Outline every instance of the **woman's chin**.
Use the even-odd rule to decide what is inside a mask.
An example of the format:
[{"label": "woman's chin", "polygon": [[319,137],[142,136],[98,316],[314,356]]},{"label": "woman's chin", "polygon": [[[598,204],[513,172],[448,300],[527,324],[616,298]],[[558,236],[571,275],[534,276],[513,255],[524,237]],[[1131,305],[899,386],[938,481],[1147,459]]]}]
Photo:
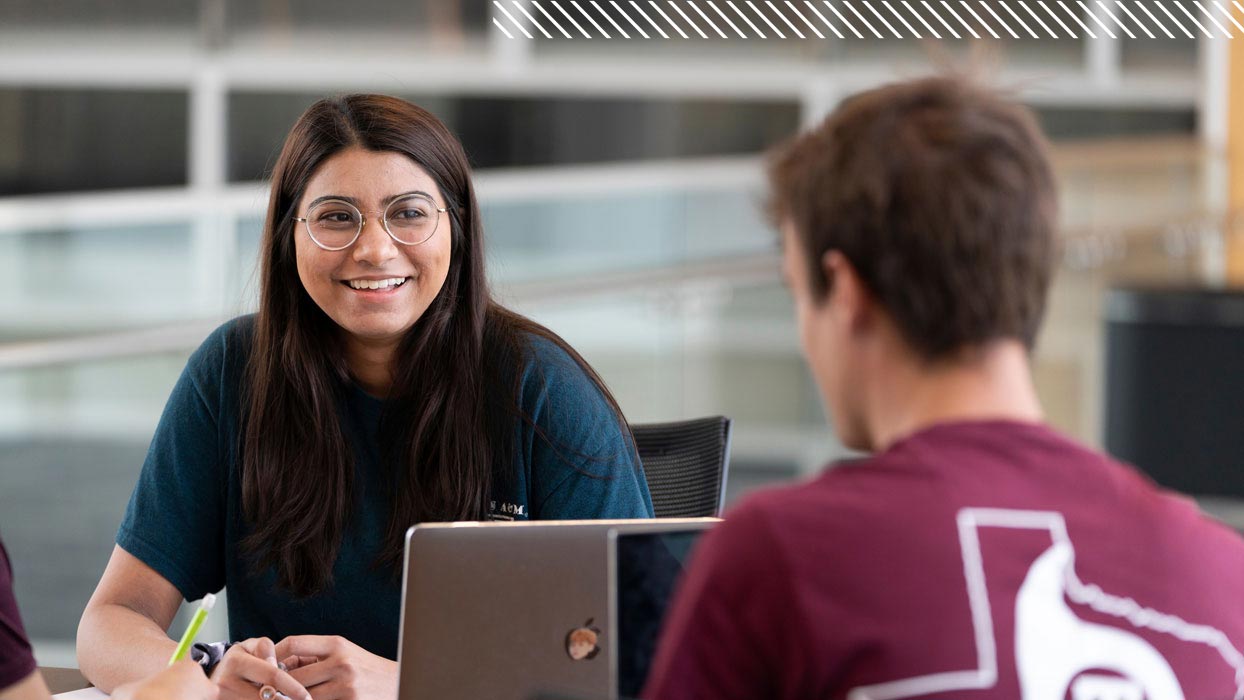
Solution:
[{"label": "woman's chin", "polygon": [[382,344],[398,342],[414,324],[417,319],[404,322],[398,319],[378,319],[374,322],[359,322],[366,319],[355,318],[351,324],[343,328],[350,337],[358,342],[370,344]]}]

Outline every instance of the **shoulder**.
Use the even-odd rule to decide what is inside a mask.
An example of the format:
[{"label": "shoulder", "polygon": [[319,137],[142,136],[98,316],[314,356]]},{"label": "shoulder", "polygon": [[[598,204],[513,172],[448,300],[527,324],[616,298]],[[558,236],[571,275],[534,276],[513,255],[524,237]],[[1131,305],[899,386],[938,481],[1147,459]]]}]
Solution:
[{"label": "shoulder", "polygon": [[221,366],[231,359],[235,359],[239,356],[249,355],[255,327],[255,314],[249,314],[236,317],[219,325],[207,335],[192,356],[192,362],[197,364]]},{"label": "shoulder", "polygon": [[948,502],[950,486],[916,465],[891,457],[872,457],[829,464],[820,473],[795,482],[762,488],[747,495],[726,512],[723,534],[733,540],[724,550],[751,550],[759,562],[767,559],[803,562],[812,551],[820,556],[844,559],[869,558],[868,543],[892,537],[914,542],[946,536],[945,527],[931,527],[942,504]]},{"label": "shoulder", "polygon": [[586,365],[566,343],[555,336],[525,330],[519,337],[518,358],[520,398],[526,404],[543,400],[570,401],[580,400],[594,401],[601,396],[601,388]]},{"label": "shoulder", "polygon": [[523,365],[527,369],[538,369],[543,371],[564,372],[570,372],[576,374],[583,374],[583,368],[572,355],[564,341],[559,342],[550,336],[528,331],[522,334],[521,347]]},{"label": "shoulder", "polygon": [[216,403],[221,396],[222,389],[227,394],[234,393],[242,381],[251,349],[255,325],[255,315],[245,315],[228,320],[211,331],[189,358],[184,375],[209,403]]}]

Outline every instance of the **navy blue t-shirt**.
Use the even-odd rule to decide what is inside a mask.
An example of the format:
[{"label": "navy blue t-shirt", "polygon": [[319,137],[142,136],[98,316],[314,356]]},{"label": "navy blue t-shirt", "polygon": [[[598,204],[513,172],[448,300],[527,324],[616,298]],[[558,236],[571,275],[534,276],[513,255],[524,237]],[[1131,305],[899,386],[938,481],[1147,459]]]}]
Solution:
[{"label": "navy blue t-shirt", "polygon": [[[248,315],[226,323],[211,334],[189,360],[165,407],[117,538],[118,545],[168,579],[188,601],[227,587],[230,636],[235,640],[264,636],[274,639],[306,634],[342,636],[375,654],[396,659],[401,585],[391,572],[374,568],[390,512],[383,491],[377,432],[383,403],[352,384],[342,410],[341,425],[354,454],[361,505],[343,536],[330,588],[302,600],[277,587],[274,568],[255,576],[240,544],[248,531],[242,509],[238,439],[242,429],[240,395],[255,321]],[[530,347],[519,385],[519,407],[553,443],[516,417],[513,478],[499,479],[494,491],[491,517],[501,519],[652,518],[653,509],[642,468],[620,422],[596,385],[566,352],[547,339],[529,336]]]}]

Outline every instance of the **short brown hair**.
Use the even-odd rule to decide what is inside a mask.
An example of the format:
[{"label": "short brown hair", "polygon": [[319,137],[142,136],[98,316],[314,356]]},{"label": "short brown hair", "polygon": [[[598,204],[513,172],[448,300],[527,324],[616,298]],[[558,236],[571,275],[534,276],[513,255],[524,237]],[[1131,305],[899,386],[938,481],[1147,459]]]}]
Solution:
[{"label": "short brown hair", "polygon": [[1018,338],[1031,350],[1040,324],[1052,265],[1057,194],[1043,136],[1030,110],[960,78],[935,77],[890,85],[851,96],[816,129],[797,137],[774,153],[769,172],[772,189],[770,212],[777,223],[789,223],[808,257],[813,296],[822,300],[831,288],[820,261],[828,250],[841,251],[896,322],[906,341],[926,360],[939,360],[964,347],[1002,338]]}]

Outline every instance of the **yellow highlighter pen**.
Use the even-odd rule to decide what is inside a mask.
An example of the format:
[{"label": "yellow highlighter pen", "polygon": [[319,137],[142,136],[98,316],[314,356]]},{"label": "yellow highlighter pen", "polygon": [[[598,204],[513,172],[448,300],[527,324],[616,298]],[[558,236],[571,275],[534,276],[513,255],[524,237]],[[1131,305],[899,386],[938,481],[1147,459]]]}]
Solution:
[{"label": "yellow highlighter pen", "polygon": [[168,663],[169,667],[186,657],[197,634],[206,619],[208,614],[214,605],[216,599],[214,595],[209,593],[202,600],[199,607],[194,614],[177,647]]}]

